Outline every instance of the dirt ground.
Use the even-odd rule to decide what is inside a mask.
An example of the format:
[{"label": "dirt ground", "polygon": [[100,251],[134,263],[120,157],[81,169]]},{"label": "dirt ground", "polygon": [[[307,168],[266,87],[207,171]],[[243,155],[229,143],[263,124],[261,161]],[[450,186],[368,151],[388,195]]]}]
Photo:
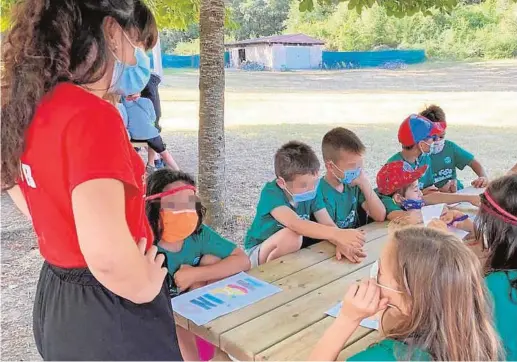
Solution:
[{"label": "dirt ground", "polygon": [[[396,138],[397,125],[408,113],[416,111],[426,103],[438,102],[444,106],[449,118],[448,137],[474,153],[492,177],[500,176],[517,161],[517,61],[471,64],[430,64],[405,70],[391,71],[377,69],[331,72],[245,73],[231,71],[227,72],[227,112],[226,154],[228,210],[224,235],[239,243],[252,218],[261,185],[274,177],[272,160],[275,150],[285,142],[295,139],[307,142],[319,153],[321,139],[325,132],[337,124],[348,127],[357,132],[367,146],[366,169],[372,181],[377,170],[386,159],[399,150]],[[35,348],[32,333],[32,304],[41,261],[29,223],[13,207],[8,197],[2,193],[1,202],[1,297],[2,360],[34,360],[40,358]],[[197,173],[197,133],[194,128],[197,121],[197,72],[169,72],[165,80],[166,87],[162,90],[164,127],[163,136],[181,168],[193,174]],[[459,173],[461,178],[469,181],[475,176],[469,169]]]}]

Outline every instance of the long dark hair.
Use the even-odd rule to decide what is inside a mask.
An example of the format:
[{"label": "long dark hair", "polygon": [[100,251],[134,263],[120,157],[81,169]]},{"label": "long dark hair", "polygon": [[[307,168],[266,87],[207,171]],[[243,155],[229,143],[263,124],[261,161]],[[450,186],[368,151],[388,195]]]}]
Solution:
[{"label": "long dark hair", "polygon": [[[499,212],[489,201],[485,195],[481,195],[481,205],[476,218],[475,236],[479,240],[486,238],[488,249],[488,256],[485,269],[489,272],[496,271],[500,271],[517,270],[517,224],[509,222],[502,217]],[[486,191],[490,198],[501,208],[511,215],[517,216],[517,174],[502,177],[491,182]],[[517,280],[510,280],[513,289],[517,289]]]},{"label": "long dark hair", "polygon": [[[179,181],[195,187],[195,182],[192,176],[181,171],[177,171],[166,168],[153,172],[147,179],[147,196],[158,194],[164,191],[165,187],[170,184]],[[146,214],[154,234],[155,243],[160,240],[163,232],[161,220],[160,219],[161,199],[156,199],[146,202]],[[200,199],[196,199],[196,211],[198,215],[198,224],[195,233],[198,233],[203,222],[203,220],[206,210],[202,204]]]},{"label": "long dark hair", "polygon": [[2,100],[1,119],[2,159],[1,166],[2,188],[12,187],[19,177],[19,160],[25,148],[25,133],[33,118],[36,108],[42,97],[60,82],[71,82],[77,84],[95,83],[104,76],[109,58],[103,28],[104,21],[108,17],[115,19],[125,31],[134,28],[134,8],[136,0],[25,0],[18,3],[13,9],[12,19],[13,25],[6,38],[2,53],[3,70],[1,82]]}]

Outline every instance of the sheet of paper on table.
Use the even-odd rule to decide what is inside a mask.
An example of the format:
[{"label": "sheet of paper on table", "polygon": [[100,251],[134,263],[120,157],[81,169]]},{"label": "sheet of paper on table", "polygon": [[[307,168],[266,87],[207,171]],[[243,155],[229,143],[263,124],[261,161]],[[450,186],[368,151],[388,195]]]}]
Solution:
[{"label": "sheet of paper on table", "polygon": [[468,232],[458,228],[454,227],[450,226],[452,227],[448,227],[448,231],[452,233],[456,236],[461,240],[462,240],[470,233]]},{"label": "sheet of paper on table", "polygon": [[[379,330],[379,322],[377,319],[370,317],[371,318],[366,318],[361,321],[360,324],[363,327],[371,329]],[[338,303],[326,312],[326,314],[335,318],[336,318],[340,311],[342,306],[342,303]]]},{"label": "sheet of paper on table", "polygon": [[443,211],[443,209],[445,205],[444,203],[440,204],[432,205],[425,206],[421,209],[424,226],[426,226],[434,219],[440,219],[440,217]]},{"label": "sheet of paper on table", "polygon": [[257,302],[282,291],[282,289],[253,277],[243,272],[241,273],[173,298],[171,302],[174,311],[198,325],[203,325],[219,317]]},{"label": "sheet of paper on table", "polygon": [[456,192],[457,194],[472,195],[479,195],[485,191],[485,188],[477,188],[470,186],[472,187],[467,187],[461,190],[459,190]]}]

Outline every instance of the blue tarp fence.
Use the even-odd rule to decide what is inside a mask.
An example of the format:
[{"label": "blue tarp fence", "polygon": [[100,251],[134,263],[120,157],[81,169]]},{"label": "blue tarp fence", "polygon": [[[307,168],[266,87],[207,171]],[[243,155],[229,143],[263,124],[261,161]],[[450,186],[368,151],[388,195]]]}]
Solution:
[{"label": "blue tarp fence", "polygon": [[322,69],[329,69],[356,68],[371,67],[378,67],[391,62],[397,62],[407,64],[415,64],[423,62],[426,60],[425,50],[386,50],[384,51],[345,52],[337,52],[323,51],[322,58]]},{"label": "blue tarp fence", "polygon": [[[382,51],[346,52],[323,51],[322,58],[322,69],[329,69],[362,68],[369,67],[381,67],[389,63],[410,64],[416,64],[426,61],[425,50],[384,50]],[[162,54],[162,64],[163,68],[199,68],[199,55],[186,56],[166,54]],[[230,60],[230,56],[227,51],[225,54],[225,65],[229,66]],[[151,67],[152,65],[152,55],[151,57]]]},{"label": "blue tarp fence", "polygon": [[[199,68],[199,63],[200,59],[199,55],[195,55],[187,56],[167,54],[162,54],[162,68]],[[225,52],[225,64],[228,65],[230,61],[230,56],[228,52]],[[153,60],[151,54],[151,67],[153,67]]]}]

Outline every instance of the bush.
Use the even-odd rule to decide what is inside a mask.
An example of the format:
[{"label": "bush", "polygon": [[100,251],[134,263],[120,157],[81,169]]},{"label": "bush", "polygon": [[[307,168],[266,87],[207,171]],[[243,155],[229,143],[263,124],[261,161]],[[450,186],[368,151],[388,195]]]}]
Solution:
[{"label": "bush", "polygon": [[199,38],[186,42],[181,42],[177,43],[176,47],[174,50],[174,54],[179,55],[196,55],[200,53],[200,43]]},{"label": "bush", "polygon": [[316,6],[313,12],[300,13],[293,3],[287,23],[287,33],[303,32],[326,41],[326,46],[329,50],[352,51],[372,50],[380,46],[387,46],[392,48],[425,49],[428,56],[433,58],[448,59],[493,59],[513,57],[517,55],[517,4],[509,0],[489,0],[478,4],[461,4],[449,14],[434,12],[429,16],[418,14],[400,19],[388,16],[385,9],[377,5],[358,14],[355,10],[349,11],[346,3],[332,6]]}]

